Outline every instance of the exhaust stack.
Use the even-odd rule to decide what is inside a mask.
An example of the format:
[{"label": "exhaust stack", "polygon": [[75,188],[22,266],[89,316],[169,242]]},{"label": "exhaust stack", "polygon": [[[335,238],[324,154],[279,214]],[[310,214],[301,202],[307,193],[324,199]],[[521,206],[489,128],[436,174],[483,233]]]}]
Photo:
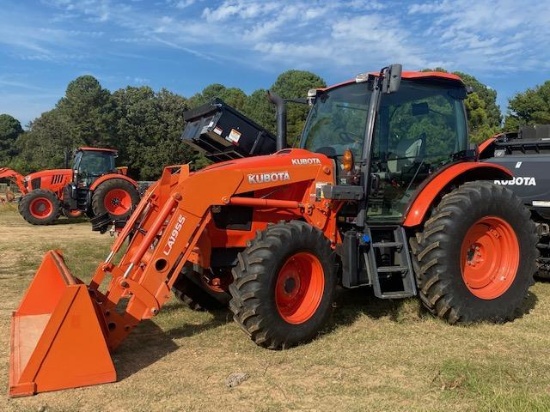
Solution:
[{"label": "exhaust stack", "polygon": [[283,99],[272,91],[268,91],[268,98],[270,102],[276,106],[276,110],[277,114],[276,117],[277,125],[276,148],[277,151],[281,150],[287,147],[287,142],[286,137],[287,133],[286,124],[287,123],[286,106],[284,99]]}]

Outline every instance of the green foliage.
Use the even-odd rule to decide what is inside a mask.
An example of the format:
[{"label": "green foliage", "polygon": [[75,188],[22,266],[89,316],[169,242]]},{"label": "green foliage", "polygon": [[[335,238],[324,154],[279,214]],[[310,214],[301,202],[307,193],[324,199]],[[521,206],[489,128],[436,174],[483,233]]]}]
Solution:
[{"label": "green foliage", "polygon": [[[502,118],[500,109],[496,102],[497,96],[497,92],[478,81],[475,77],[465,73],[456,71],[452,73],[458,75],[471,90],[464,102],[466,107],[470,137],[470,141],[479,143],[500,131]],[[444,68],[435,68],[434,71],[447,72]],[[426,69],[423,71],[430,71],[433,69]]]},{"label": "green foliage", "polygon": [[505,130],[510,131],[518,130],[521,125],[546,124],[550,123],[550,80],[543,84],[532,89],[529,89],[522,93],[519,93],[509,100],[509,104],[507,114],[505,120]]},{"label": "green foliage", "polygon": [[0,166],[5,166],[16,153],[15,141],[23,132],[22,126],[18,120],[7,114],[0,114]]},{"label": "green foliage", "polygon": [[81,145],[83,142],[76,143],[73,139],[72,132],[70,124],[57,108],[44,113],[38,118],[30,124],[30,131],[20,136],[16,142],[16,146],[19,152],[16,162],[15,168],[21,173],[26,173],[45,169],[60,168],[66,167],[66,159],[71,150],[76,147]]},{"label": "green foliage", "polygon": [[114,111],[110,92],[102,88],[97,79],[90,75],[81,76],[69,83],[65,96],[57,103],[56,108],[70,126],[71,136],[73,142],[90,146],[105,147],[115,147],[115,142],[113,139]]},{"label": "green foliage", "polygon": [[[308,71],[292,70],[288,70],[280,75],[270,89],[284,99],[306,98],[308,90],[315,88],[326,87],[325,81],[318,76]],[[290,146],[295,146],[299,140],[309,109],[307,105],[289,103],[287,106],[287,141]]]},{"label": "green foliage", "polygon": [[496,102],[497,96],[496,91],[479,82],[475,77],[461,72],[453,72],[461,77],[467,86],[471,87],[473,92],[469,94],[465,100],[465,106],[467,111],[470,135],[471,142],[479,143],[499,132],[502,119],[500,109]]},{"label": "green foliage", "polygon": [[485,125],[491,128],[496,128],[500,127],[502,120],[500,109],[496,102],[497,96],[497,92],[494,90],[481,83],[473,76],[460,72],[453,72],[460,76],[467,86],[471,87],[473,91],[466,99],[466,106],[470,105],[474,106],[474,103],[468,103],[469,100],[480,100],[483,104],[477,104],[478,110],[480,106],[484,112],[482,118],[474,116],[469,118],[471,130],[477,130],[481,125]]},{"label": "green foliage", "polygon": [[486,109],[486,101],[481,98],[480,95],[474,92],[467,97],[465,101],[465,105],[468,115],[470,135],[470,140],[476,143],[480,143],[495,134],[500,130],[499,125],[494,122],[495,119],[489,120],[490,113]]},{"label": "green foliage", "polygon": [[143,86],[138,88],[130,87],[116,91],[112,96],[115,109],[115,122],[114,135],[119,143],[117,147],[120,154],[120,162],[129,166],[131,174],[138,175],[141,180],[155,180],[159,178],[164,166],[171,164],[181,164],[191,161],[195,155],[188,146],[181,142],[180,136],[184,126],[183,113],[187,108],[186,100],[182,97],[163,89],[156,94],[150,87]]},{"label": "green foliage", "polygon": [[252,93],[247,99],[242,112],[257,123],[265,128],[272,133],[276,135],[276,113],[275,108],[269,101],[267,97],[267,90],[263,89],[259,89]]},{"label": "green foliage", "polygon": [[212,84],[203,89],[202,93],[198,93],[188,99],[188,105],[191,109],[207,103],[215,98],[219,98],[229,105],[238,110],[242,111],[245,105],[247,98],[246,94],[241,89],[235,88],[227,88],[220,84]]}]

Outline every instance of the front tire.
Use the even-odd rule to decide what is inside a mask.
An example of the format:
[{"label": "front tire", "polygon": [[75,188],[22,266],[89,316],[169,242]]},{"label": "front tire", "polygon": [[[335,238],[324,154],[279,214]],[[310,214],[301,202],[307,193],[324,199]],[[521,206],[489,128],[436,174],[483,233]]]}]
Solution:
[{"label": "front tire", "polygon": [[238,264],[233,270],[234,282],[228,287],[232,296],[230,308],[234,314],[234,319],[257,345],[272,349],[288,348],[312,340],[326,323],[331,311],[336,285],[335,256],[329,241],[321,231],[302,221],[292,221],[268,226],[266,230],[259,232],[238,257]]},{"label": "front tire", "polygon": [[140,202],[140,196],[135,186],[127,180],[113,178],[101,183],[94,192],[92,198],[92,208],[93,216],[99,216],[108,213],[112,220],[124,220],[131,214],[133,209]]},{"label": "front tire", "polygon": [[40,189],[36,189],[23,196],[18,206],[18,209],[20,213],[26,221],[34,225],[50,225],[58,218],[60,211],[60,202],[55,193],[48,190]]},{"label": "front tire", "polygon": [[428,310],[451,323],[467,323],[483,321],[502,322],[514,319],[522,306],[529,287],[534,281],[537,236],[528,211],[517,196],[504,187],[481,181],[467,183],[443,197],[432,216],[425,224],[424,229],[411,243],[420,296]]}]

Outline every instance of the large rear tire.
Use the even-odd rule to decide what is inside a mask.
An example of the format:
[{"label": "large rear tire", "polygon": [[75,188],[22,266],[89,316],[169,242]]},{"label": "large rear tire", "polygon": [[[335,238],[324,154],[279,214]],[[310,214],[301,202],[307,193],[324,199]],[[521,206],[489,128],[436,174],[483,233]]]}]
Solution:
[{"label": "large rear tire", "polygon": [[48,190],[40,189],[36,189],[23,196],[18,206],[18,209],[20,213],[26,221],[34,225],[50,225],[58,218],[60,211],[60,201],[54,193]]},{"label": "large rear tire", "polygon": [[98,216],[103,214],[108,213],[112,220],[121,220],[125,219],[131,214],[133,209],[140,202],[140,196],[137,189],[133,184],[126,180],[114,178],[101,183],[94,192],[92,198],[92,211],[94,216]]},{"label": "large rear tire", "polygon": [[514,319],[519,313],[529,287],[534,281],[537,236],[528,211],[517,196],[504,187],[481,181],[467,183],[445,196],[435,210],[431,218],[425,223],[424,230],[411,240],[420,296],[424,305],[433,313],[451,323],[467,323],[483,321],[502,322]]},{"label": "large rear tire", "polygon": [[257,234],[244,251],[239,254],[237,266],[233,270],[234,282],[228,287],[232,296],[230,308],[234,314],[234,319],[251,338],[258,345],[272,349],[288,348],[315,338],[328,319],[332,308],[336,284],[335,258],[329,241],[319,230],[304,222],[292,221],[287,223],[278,223]]}]

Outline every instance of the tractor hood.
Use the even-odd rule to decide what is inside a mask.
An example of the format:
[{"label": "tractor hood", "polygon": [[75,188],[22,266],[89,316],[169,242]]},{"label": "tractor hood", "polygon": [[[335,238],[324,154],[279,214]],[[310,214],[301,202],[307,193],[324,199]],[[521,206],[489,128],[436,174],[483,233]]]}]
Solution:
[{"label": "tractor hood", "polygon": [[239,192],[253,191],[270,187],[284,185],[317,178],[319,174],[332,177],[333,185],[335,180],[334,162],[325,155],[302,149],[283,149],[271,155],[258,156],[222,162],[206,167],[195,173],[197,176],[206,173],[225,171],[229,173],[241,170],[243,178]]},{"label": "tractor hood", "polygon": [[52,176],[67,176],[70,178],[72,174],[72,170],[70,169],[47,169],[49,170],[44,170],[30,173],[25,176],[25,181],[29,181],[33,179],[40,178],[42,178]]},{"label": "tractor hood", "polygon": [[72,169],[52,169],[50,170],[44,170],[28,174],[23,179],[24,184],[28,190],[43,188],[46,188],[55,192],[60,190],[72,180]]}]

